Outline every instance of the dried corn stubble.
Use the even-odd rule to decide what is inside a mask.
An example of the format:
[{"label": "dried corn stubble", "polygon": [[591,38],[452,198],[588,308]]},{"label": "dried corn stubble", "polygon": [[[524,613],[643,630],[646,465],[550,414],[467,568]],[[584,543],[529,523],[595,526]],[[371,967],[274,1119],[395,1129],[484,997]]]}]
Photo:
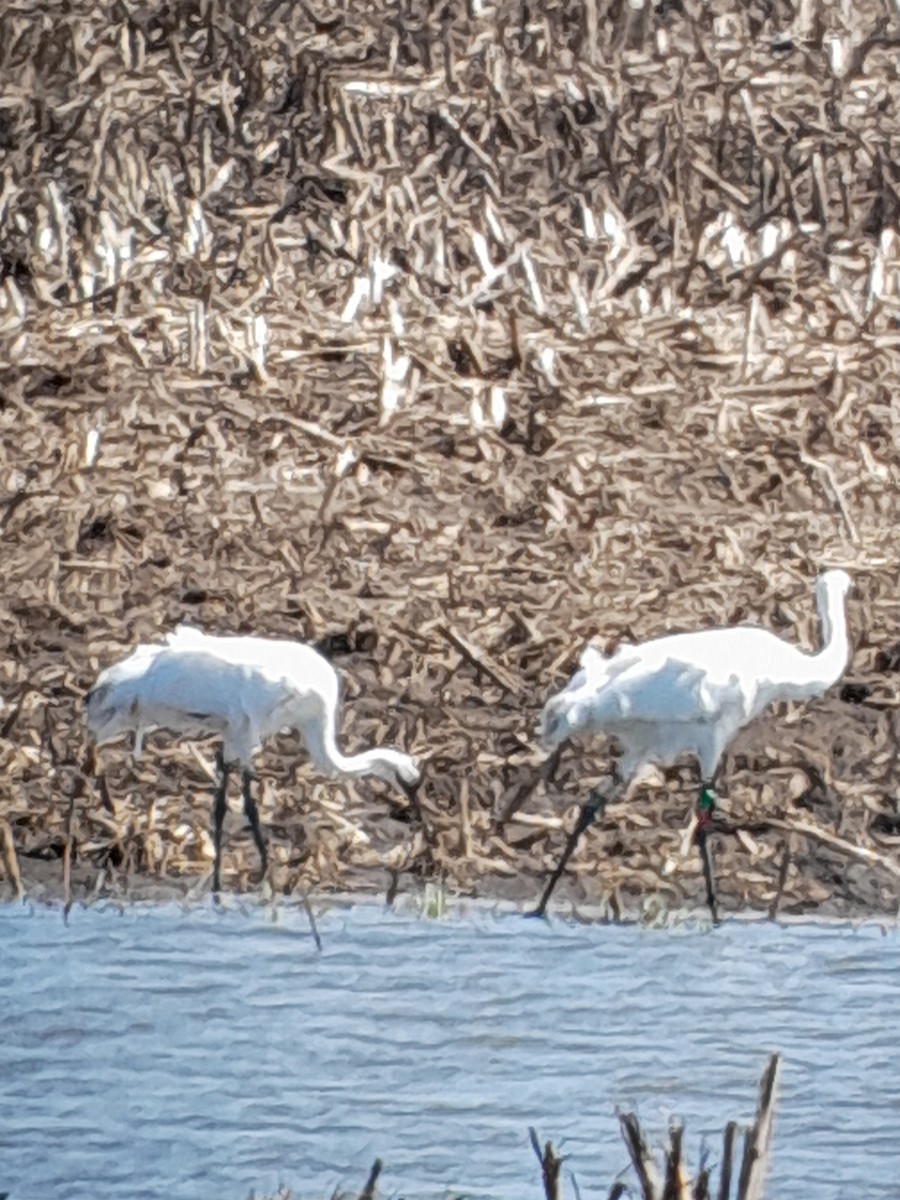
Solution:
[{"label": "dried corn stubble", "polygon": [[[777,711],[737,742],[727,767],[729,813],[754,821],[765,811],[838,832],[845,841],[895,856],[897,572],[889,544],[897,523],[898,245],[896,200],[885,172],[899,130],[891,104],[898,20],[873,3],[854,6],[852,30],[806,5],[788,32],[752,12],[550,6],[478,5],[446,25],[417,3],[383,9],[353,2],[320,19],[308,7],[244,5],[140,18],[108,4],[73,4],[48,27],[39,4],[19,3],[0,14],[5,99],[0,234],[0,371],[5,601],[1,608],[4,784],[0,801],[26,888],[63,855],[81,742],[80,697],[101,664],[184,618],[213,629],[326,639],[348,682],[345,743],[391,740],[429,755],[426,844],[378,785],[322,789],[287,739],[267,751],[265,818],[288,881],[357,886],[409,841],[409,867],[467,891],[531,893],[561,842],[558,828],[498,829],[495,819],[533,768],[529,737],[536,712],[590,638],[614,642],[712,622],[753,619],[811,642],[811,580],[823,560],[847,565],[859,585],[850,613],[856,651],[847,687],[787,721]],[[209,783],[185,751],[156,752],[138,769],[106,752],[116,829],[102,823],[102,797],[81,798],[71,863],[72,885],[134,887],[135,870],[202,878]],[[612,808],[573,865],[572,895],[699,901],[702,886],[692,857],[676,853],[692,785],[677,771],[639,803],[645,826]],[[798,854],[784,877],[781,910],[825,903],[842,912],[896,907],[892,876],[817,848]],[[768,907],[779,886],[782,833],[722,842],[724,905]],[[532,794],[527,813],[563,815],[608,763],[590,746]],[[249,843],[232,824],[225,865],[252,879]],[[786,769],[825,780],[799,796],[786,783]],[[347,837],[324,795],[369,842]],[[465,777],[469,819],[461,830],[459,795]]]}]

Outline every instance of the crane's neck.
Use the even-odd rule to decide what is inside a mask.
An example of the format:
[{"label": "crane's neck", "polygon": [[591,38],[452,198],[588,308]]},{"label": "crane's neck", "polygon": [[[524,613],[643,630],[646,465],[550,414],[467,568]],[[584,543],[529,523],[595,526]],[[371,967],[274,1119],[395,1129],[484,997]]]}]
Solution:
[{"label": "crane's neck", "polygon": [[318,719],[301,721],[298,725],[313,759],[320,768],[333,776],[340,775],[355,777],[373,775],[389,783],[407,787],[415,785],[418,781],[420,774],[418,766],[412,757],[391,747],[374,747],[357,754],[345,755],[337,745],[335,733],[336,719],[336,707],[333,703],[325,706]]},{"label": "crane's neck", "polygon": [[378,747],[351,755],[344,755],[333,742],[330,748],[329,759],[329,767],[332,772],[350,777],[360,777],[371,775],[392,780],[394,775],[392,762]]},{"label": "crane's neck", "polygon": [[820,694],[834,684],[842,675],[847,665],[850,650],[844,596],[843,590],[838,586],[830,586],[826,584],[817,593],[817,606],[821,635],[821,648],[815,653],[802,655],[803,665],[796,680],[796,688],[791,688],[792,698],[803,699]]}]

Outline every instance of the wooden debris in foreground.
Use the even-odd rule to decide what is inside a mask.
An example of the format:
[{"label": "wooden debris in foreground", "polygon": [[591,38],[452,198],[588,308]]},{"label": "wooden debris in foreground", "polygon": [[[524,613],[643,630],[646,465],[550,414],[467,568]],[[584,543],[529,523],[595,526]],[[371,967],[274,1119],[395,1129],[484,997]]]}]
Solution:
[{"label": "wooden debris in foreground", "polygon": [[358,1200],[375,1200],[378,1179],[381,1173],[383,1165],[381,1159],[376,1159],[373,1164],[367,1181],[362,1191],[360,1192]]},{"label": "wooden debris in foreground", "polygon": [[550,1141],[546,1142],[542,1149],[539,1138],[534,1127],[529,1127],[529,1134],[531,1145],[540,1164],[545,1200],[560,1200],[561,1195],[560,1184],[560,1172],[563,1160],[555,1151]]},{"label": "wooden debris in foreground", "polygon": [[[665,1153],[665,1171],[661,1174],[642,1134],[637,1116],[632,1113],[621,1113],[619,1117],[623,1137],[639,1182],[642,1200],[699,1200],[710,1195],[708,1170],[702,1166],[691,1183],[682,1156],[682,1127],[675,1124],[670,1131],[670,1144]],[[775,1101],[780,1070],[780,1056],[774,1052],[769,1058],[760,1082],[759,1097],[755,1119],[745,1134],[743,1155],[735,1200],[763,1200],[765,1180],[768,1175]],[[732,1163],[736,1125],[731,1121],[724,1131],[718,1200],[731,1200]]]},{"label": "wooden debris in foreground", "polygon": [[777,1085],[780,1077],[780,1056],[772,1053],[760,1083],[760,1092],[756,1118],[751,1128],[745,1136],[744,1152],[739,1181],[738,1200],[762,1200],[765,1180],[768,1172]]},{"label": "wooden debris in foreground", "polygon": [[[736,1193],[732,1190],[734,1148],[738,1127],[736,1122],[730,1121],[724,1131],[718,1190],[711,1191],[710,1169],[703,1162],[692,1179],[683,1155],[683,1128],[676,1124],[669,1130],[669,1144],[664,1153],[664,1167],[661,1171],[641,1129],[639,1120],[634,1113],[619,1113],[620,1128],[637,1178],[641,1200],[713,1200],[764,1200],[764,1187],[769,1168],[774,1110],[780,1070],[780,1055],[772,1053],[760,1081],[758,1105],[755,1118],[745,1133],[743,1158]],[[558,1154],[549,1140],[542,1144],[537,1130],[531,1126],[528,1131],[530,1143],[540,1166],[544,1200],[564,1200],[561,1176],[563,1157]],[[366,1185],[360,1193],[334,1193],[333,1200],[377,1200],[376,1185],[383,1166],[381,1158],[375,1160]],[[634,1194],[623,1178],[613,1181],[606,1200]],[[292,1193],[283,1188],[272,1200],[291,1200]],[[573,1179],[574,1194],[577,1200],[581,1193]]]}]

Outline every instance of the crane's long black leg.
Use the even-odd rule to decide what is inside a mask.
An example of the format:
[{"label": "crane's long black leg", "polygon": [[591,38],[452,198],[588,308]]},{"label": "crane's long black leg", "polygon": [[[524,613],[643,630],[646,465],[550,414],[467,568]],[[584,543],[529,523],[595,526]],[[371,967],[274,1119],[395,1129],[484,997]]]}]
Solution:
[{"label": "crane's long black leg", "polygon": [[600,793],[599,789],[593,789],[587,802],[583,805],[575,826],[569,836],[561,858],[547,884],[537,907],[525,915],[531,917],[542,917],[553,891],[582,835],[602,812],[611,797]]},{"label": "crane's long black leg", "polygon": [[225,762],[223,750],[220,746],[216,754],[216,765],[219,777],[214,796],[213,814],[214,818],[214,858],[213,893],[217,895],[220,890],[220,871],[222,830],[224,818],[226,811],[226,794],[229,771],[229,765]]},{"label": "crane's long black leg", "polygon": [[710,785],[704,785],[701,790],[697,806],[697,825],[695,830],[694,839],[701,856],[706,887],[707,901],[713,923],[717,925],[719,921],[716,885],[709,839],[713,823],[713,814],[715,807],[715,796]]},{"label": "crane's long black leg", "polygon": [[265,875],[268,863],[266,846],[261,831],[257,806],[252,794],[251,785],[255,775],[249,769],[245,768],[242,775],[244,808],[260,858],[263,876]]}]

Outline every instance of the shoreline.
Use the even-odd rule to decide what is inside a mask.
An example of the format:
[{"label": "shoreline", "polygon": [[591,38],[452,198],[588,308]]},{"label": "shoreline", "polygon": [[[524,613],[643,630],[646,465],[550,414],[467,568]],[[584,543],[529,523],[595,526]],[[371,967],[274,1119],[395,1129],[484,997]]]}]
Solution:
[{"label": "shoreline", "polygon": [[[432,891],[444,906],[450,899],[503,904],[525,912],[536,905],[579,813],[579,805],[560,803],[560,782],[536,779],[533,763],[515,764],[500,799],[528,792],[527,804],[509,813],[509,803],[473,809],[465,779],[453,795],[446,769],[435,779],[431,765],[415,812],[382,786],[344,787],[288,775],[282,747],[262,776],[261,819],[270,857],[264,893],[257,850],[241,815],[229,808],[223,840],[223,894],[252,898],[349,896],[387,899]],[[0,900],[26,893],[39,902],[192,902],[211,891],[213,850],[204,751],[159,745],[147,767],[117,754],[99,775],[86,774],[75,762],[60,764],[50,803],[0,803]],[[723,798],[710,842],[722,917],[895,921],[900,910],[900,865],[870,823],[864,795],[844,804],[834,785],[818,793],[799,789],[800,770],[756,772],[739,747],[732,760],[735,785]],[[690,778],[676,768],[637,793],[633,801],[610,804],[581,838],[555,892],[553,911],[589,921],[664,924],[676,913],[708,921],[701,856],[689,839],[694,806]],[[564,792],[583,791],[581,760],[564,763]]]},{"label": "shoreline", "polygon": [[[399,887],[389,900],[386,889],[363,885],[351,889],[317,890],[284,894],[258,887],[243,891],[223,890],[216,908],[223,914],[242,908],[249,910],[303,910],[307,902],[319,916],[335,909],[380,906],[384,912],[430,920],[465,920],[474,916],[528,919],[540,889],[529,890],[530,881],[523,880],[519,895],[466,894],[448,889],[430,880]],[[89,887],[87,879],[74,881],[68,905],[61,880],[32,878],[19,896],[5,879],[0,879],[0,903],[6,906],[25,905],[47,909],[59,909],[66,913],[74,908],[175,908],[185,911],[207,906],[213,897],[209,887],[211,871],[196,879],[147,877],[131,880],[126,890]],[[613,913],[607,902],[584,898],[576,901],[563,887],[548,907],[546,923],[631,926],[649,930],[702,930],[713,933],[714,929],[705,905],[665,909],[646,897],[644,904]],[[792,910],[786,907],[773,916],[763,908],[748,907],[721,913],[720,924],[872,928],[886,934],[900,927],[900,911],[841,911],[838,905],[822,904]]]}]

